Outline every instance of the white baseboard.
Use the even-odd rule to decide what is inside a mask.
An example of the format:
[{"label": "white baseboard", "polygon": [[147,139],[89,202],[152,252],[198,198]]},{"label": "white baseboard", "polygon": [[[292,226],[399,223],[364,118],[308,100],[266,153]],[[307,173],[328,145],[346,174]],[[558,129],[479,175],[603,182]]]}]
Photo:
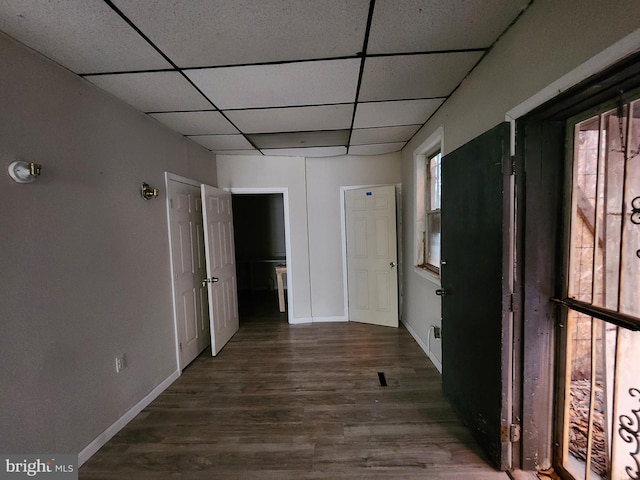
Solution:
[{"label": "white baseboard", "polygon": [[405,326],[414,339],[422,349],[430,360],[434,365],[438,371],[442,374],[442,365],[440,361],[436,357],[436,356],[431,353],[427,346],[418,335],[416,331],[414,330],[412,326],[403,320],[402,322]]},{"label": "white baseboard", "polygon": [[296,317],[298,318],[293,318],[289,320],[289,324],[309,324],[313,322],[313,321],[312,317]]},{"label": "white baseboard", "polygon": [[312,317],[314,323],[339,322],[347,322],[349,321],[347,317],[343,316],[332,316],[330,317]]},{"label": "white baseboard", "polygon": [[103,446],[140,412],[146,407],[177,379],[180,375],[180,371],[176,371],[155,388],[124,415],[109,427],[81,451],[78,456],[78,468],[82,465]]}]

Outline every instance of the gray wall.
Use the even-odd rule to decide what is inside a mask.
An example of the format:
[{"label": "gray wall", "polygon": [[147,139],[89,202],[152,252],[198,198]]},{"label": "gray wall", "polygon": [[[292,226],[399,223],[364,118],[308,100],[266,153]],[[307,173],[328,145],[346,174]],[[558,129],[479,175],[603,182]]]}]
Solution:
[{"label": "gray wall", "polygon": [[[216,158],[208,151],[178,135],[50,61],[0,34],[0,211],[0,271],[3,277],[0,292],[0,353],[0,451],[8,453],[78,453],[177,369],[172,313],[166,212],[163,171],[167,171],[216,185]],[[34,184],[18,185],[7,175],[7,165],[16,158],[43,164],[42,175]],[[146,202],[138,195],[143,180],[160,189],[160,198]],[[114,356],[126,353],[129,368],[116,375]]]}]

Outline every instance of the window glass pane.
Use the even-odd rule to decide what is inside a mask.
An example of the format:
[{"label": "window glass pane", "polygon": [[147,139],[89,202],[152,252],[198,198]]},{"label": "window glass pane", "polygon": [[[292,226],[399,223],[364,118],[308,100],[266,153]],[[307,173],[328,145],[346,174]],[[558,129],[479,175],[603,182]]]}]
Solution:
[{"label": "window glass pane", "polygon": [[428,226],[427,229],[428,233],[427,238],[428,249],[427,256],[427,263],[430,265],[439,269],[440,265],[441,224],[440,213],[439,211],[435,212],[431,212],[427,214],[427,222]]},{"label": "window glass pane", "polygon": [[631,105],[630,132],[628,139],[626,165],[626,171],[624,185],[625,208],[624,225],[622,240],[620,275],[621,282],[620,289],[620,311],[635,316],[640,316],[640,303],[639,299],[640,287],[640,151],[640,101],[636,101]]},{"label": "window glass pane", "polygon": [[600,132],[599,124],[600,118],[596,116],[577,125],[575,129],[575,140],[574,151],[572,205],[570,267],[569,296],[578,300],[591,303],[593,286],[594,251],[596,218],[595,212]]},{"label": "window glass pane", "polygon": [[441,205],[441,154],[440,152],[429,159],[429,174],[430,180],[429,184],[430,192],[430,201],[429,210],[433,210],[440,209]]}]

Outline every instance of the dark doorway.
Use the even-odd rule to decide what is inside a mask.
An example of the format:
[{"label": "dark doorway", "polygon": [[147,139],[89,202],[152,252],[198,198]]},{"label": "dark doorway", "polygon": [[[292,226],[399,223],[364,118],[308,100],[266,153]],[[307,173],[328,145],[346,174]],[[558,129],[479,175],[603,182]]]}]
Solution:
[{"label": "dark doorway", "polygon": [[265,194],[233,194],[234,240],[237,266],[238,294],[240,320],[251,318],[286,320],[286,313],[279,310],[277,283],[275,267],[286,264],[286,252],[283,195],[278,193],[269,193]]}]

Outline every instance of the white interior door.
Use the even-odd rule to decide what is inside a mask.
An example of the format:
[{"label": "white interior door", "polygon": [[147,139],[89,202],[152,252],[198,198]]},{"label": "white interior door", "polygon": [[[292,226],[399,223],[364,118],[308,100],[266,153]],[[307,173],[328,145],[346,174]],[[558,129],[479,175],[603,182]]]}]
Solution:
[{"label": "white interior door", "polygon": [[349,190],[345,192],[345,208],[347,255],[347,281],[349,308],[349,320],[380,325],[398,327],[398,294],[395,186],[383,186],[361,189]]},{"label": "white interior door", "polygon": [[171,179],[168,183],[169,189],[169,224],[171,239],[174,301],[179,345],[179,359],[180,369],[183,369],[201,353],[210,344],[210,334],[207,291],[201,282],[206,273],[203,227],[200,187]]},{"label": "white interior door", "polygon": [[203,209],[205,249],[206,253],[206,268],[207,276],[203,283],[207,285],[209,300],[210,331],[211,337],[212,355],[216,356],[239,328],[237,297],[237,288],[231,198],[231,193],[203,184],[201,190]]}]

